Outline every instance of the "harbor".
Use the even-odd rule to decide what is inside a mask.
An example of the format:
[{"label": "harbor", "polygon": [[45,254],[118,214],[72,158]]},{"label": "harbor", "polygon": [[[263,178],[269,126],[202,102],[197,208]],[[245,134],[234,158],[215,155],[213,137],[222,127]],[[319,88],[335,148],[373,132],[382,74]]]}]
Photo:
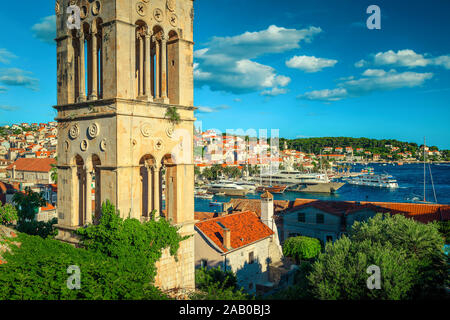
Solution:
[{"label": "harbor", "polygon": [[[369,167],[373,167],[375,173],[388,174],[394,177],[398,184],[398,188],[388,188],[354,185],[347,183],[343,184],[336,192],[332,193],[301,192],[295,191],[289,188],[282,193],[274,193],[274,200],[288,200],[292,201],[298,198],[343,201],[378,201],[408,203],[423,201],[424,195],[424,191],[423,164],[418,163],[390,166],[384,166],[383,164],[371,163]],[[425,200],[434,201],[434,192],[436,195],[437,203],[442,204],[450,204],[450,186],[447,181],[450,181],[450,164],[442,163],[430,164],[430,168],[433,176],[434,184],[434,191],[431,183],[431,177],[427,175],[425,187]],[[215,195],[210,199],[195,198],[195,211],[208,212],[220,211],[218,204],[228,202],[235,197],[222,195]],[[353,164],[349,175],[357,176],[361,175],[363,170],[367,169],[367,165],[357,164]],[[248,199],[259,199],[261,194],[253,191],[244,196]],[[210,207],[210,202],[214,202],[216,204]]]}]

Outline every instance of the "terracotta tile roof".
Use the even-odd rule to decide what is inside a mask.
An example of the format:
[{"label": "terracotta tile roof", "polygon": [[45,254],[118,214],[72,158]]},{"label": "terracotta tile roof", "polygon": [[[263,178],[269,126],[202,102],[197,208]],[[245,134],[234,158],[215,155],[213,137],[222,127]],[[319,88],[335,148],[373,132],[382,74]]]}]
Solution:
[{"label": "terracotta tile roof", "polygon": [[446,220],[450,220],[450,205],[431,204],[409,203],[374,202],[337,201],[327,201],[311,199],[296,199],[289,211],[296,210],[302,207],[307,207],[311,206],[325,212],[335,215],[340,216],[352,214],[365,209],[370,209],[376,212],[396,214],[402,214],[419,222],[426,223],[433,221]]},{"label": "terracotta tile roof", "polygon": [[195,212],[194,215],[194,219],[196,220],[200,220],[200,221],[212,219],[218,217],[218,213],[214,212]]},{"label": "terracotta tile roof", "polygon": [[197,223],[196,228],[208,238],[225,253],[229,251],[223,245],[224,229],[217,223],[220,223],[231,231],[231,246],[234,250],[271,236],[274,232],[262,222],[254,212],[246,211],[212,219]]},{"label": "terracotta tile roof", "polygon": [[392,214],[402,214],[409,218],[412,218],[420,222],[427,223],[433,221],[446,220],[450,220],[450,205],[430,204],[406,203],[375,202],[361,202],[361,204],[371,204],[379,209],[383,209],[387,212],[389,212]]},{"label": "terracotta tile roof", "polygon": [[36,158],[21,158],[16,161],[12,164],[7,167],[8,170],[12,170],[14,165],[16,166],[15,170],[19,171],[40,172],[48,172],[51,170],[51,166],[52,164],[56,164],[56,160],[52,158],[42,158],[44,159]]},{"label": "terracotta tile roof", "polygon": [[[233,206],[233,211],[237,211],[241,212],[246,211],[250,211],[255,212],[260,218],[261,214],[261,200],[257,199],[231,199],[229,203]],[[274,200],[274,209],[275,213],[286,210],[289,206],[289,201],[287,200]]]}]

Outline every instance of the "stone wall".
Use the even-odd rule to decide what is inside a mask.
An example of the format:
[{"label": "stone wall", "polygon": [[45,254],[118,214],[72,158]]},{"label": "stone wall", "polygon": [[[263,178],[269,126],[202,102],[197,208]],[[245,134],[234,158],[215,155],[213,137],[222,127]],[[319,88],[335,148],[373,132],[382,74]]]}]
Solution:
[{"label": "stone wall", "polygon": [[193,237],[181,242],[178,252],[178,261],[176,261],[174,257],[170,255],[169,249],[165,249],[161,258],[156,264],[157,270],[157,275],[155,279],[155,285],[164,291],[167,290],[177,288],[191,290],[195,289],[195,278],[194,255],[194,238]]}]

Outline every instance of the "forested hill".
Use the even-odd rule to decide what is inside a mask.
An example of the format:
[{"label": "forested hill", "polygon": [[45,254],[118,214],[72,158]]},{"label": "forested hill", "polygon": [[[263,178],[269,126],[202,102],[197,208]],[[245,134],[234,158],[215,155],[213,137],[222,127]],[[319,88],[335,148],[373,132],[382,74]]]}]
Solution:
[{"label": "forested hill", "polygon": [[[368,151],[379,153],[383,153],[387,151],[386,145],[390,145],[394,147],[398,147],[401,151],[410,151],[414,153],[417,151],[420,146],[415,143],[403,142],[392,139],[383,139],[381,140],[365,138],[337,137],[323,137],[319,138],[311,138],[289,139],[280,138],[280,146],[283,150],[285,140],[289,149],[293,149],[304,152],[318,154],[323,152],[323,148],[328,147],[336,148],[339,147],[345,148],[346,147],[351,147],[355,150],[358,148],[363,148]],[[438,148],[434,146],[429,146],[431,150],[437,150]]]}]

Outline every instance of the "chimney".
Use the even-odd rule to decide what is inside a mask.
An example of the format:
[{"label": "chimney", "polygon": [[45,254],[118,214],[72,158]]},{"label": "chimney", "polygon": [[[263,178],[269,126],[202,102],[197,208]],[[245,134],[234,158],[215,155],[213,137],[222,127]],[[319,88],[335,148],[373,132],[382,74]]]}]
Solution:
[{"label": "chimney", "polygon": [[217,222],[220,227],[222,228],[223,232],[223,245],[227,250],[231,250],[232,249],[231,244],[231,230],[223,225],[221,222]]},{"label": "chimney", "polygon": [[223,244],[226,249],[231,249],[231,230],[227,228],[226,228],[222,230],[224,230]]},{"label": "chimney", "polygon": [[267,191],[261,195],[261,221],[265,224],[272,230],[274,230],[273,216],[274,212],[273,197],[273,195]]}]

